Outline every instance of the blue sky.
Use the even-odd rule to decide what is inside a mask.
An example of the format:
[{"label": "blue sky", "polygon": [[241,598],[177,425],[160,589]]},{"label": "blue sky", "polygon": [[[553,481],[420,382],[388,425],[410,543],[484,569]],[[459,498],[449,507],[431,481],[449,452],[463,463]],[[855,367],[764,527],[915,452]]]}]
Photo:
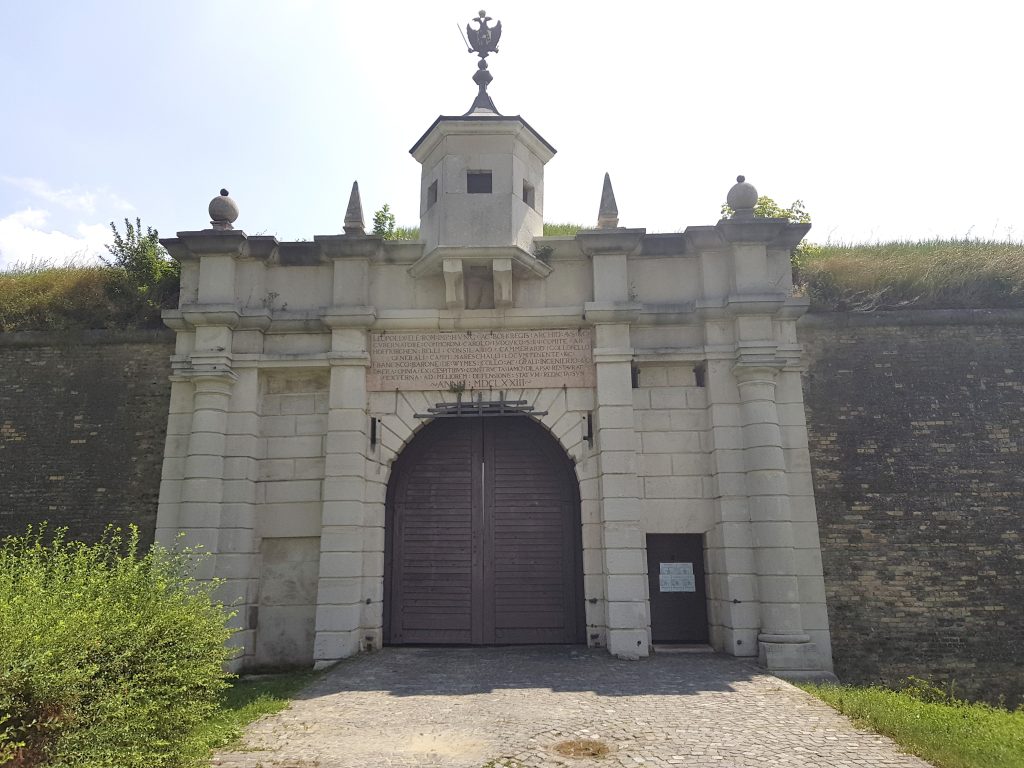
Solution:
[{"label": "blue sky", "polygon": [[[491,94],[503,114],[520,114],[560,151],[546,168],[546,220],[594,223],[604,173],[611,172],[623,225],[668,232],[717,220],[719,207],[738,172],[781,203],[801,198],[814,218],[811,239],[841,241],[969,235],[1022,238],[1019,33],[1024,12],[1012,2],[713,2],[562,3],[517,1],[486,9],[503,22],[504,38],[491,62]],[[340,232],[350,184],[359,179],[366,216],[387,201],[402,224],[417,224],[419,167],[407,151],[438,114],[462,114],[473,100],[475,60],[456,33],[479,9],[449,0],[360,4],[307,0],[178,0],[174,2],[0,1],[0,245],[0,264],[95,254],[109,238],[109,221],[138,216],[165,235],[207,226],[206,204],[224,185],[240,205],[239,229],[292,239]]]}]

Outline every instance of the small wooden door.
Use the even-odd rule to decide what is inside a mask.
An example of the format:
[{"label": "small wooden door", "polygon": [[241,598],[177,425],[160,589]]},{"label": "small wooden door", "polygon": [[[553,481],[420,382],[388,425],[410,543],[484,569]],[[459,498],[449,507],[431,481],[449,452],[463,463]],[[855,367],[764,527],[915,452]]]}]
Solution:
[{"label": "small wooden door", "polygon": [[579,508],[573,466],[556,441],[543,428],[526,417],[440,419],[423,428],[396,463],[389,488],[386,530],[385,639],[391,644],[531,644],[583,642],[584,633]]},{"label": "small wooden door", "polygon": [[703,536],[690,534],[647,534],[647,554],[651,618],[652,641],[656,643],[673,644],[708,643],[708,629],[704,569]]}]

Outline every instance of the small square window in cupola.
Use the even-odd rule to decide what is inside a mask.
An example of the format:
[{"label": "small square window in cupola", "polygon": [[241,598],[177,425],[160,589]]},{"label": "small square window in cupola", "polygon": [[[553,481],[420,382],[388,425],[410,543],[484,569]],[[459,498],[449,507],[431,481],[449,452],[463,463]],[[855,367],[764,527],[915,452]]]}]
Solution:
[{"label": "small square window in cupola", "polygon": [[486,171],[467,171],[467,192],[472,194],[475,193],[492,193],[492,172],[488,170]]},{"label": "small square window in cupola", "polygon": [[434,180],[429,186],[427,192],[427,207],[428,209],[436,203],[438,198],[438,181]]},{"label": "small square window in cupola", "polygon": [[530,207],[536,209],[535,198],[535,187],[524,179],[523,184],[523,189],[522,198],[524,203]]}]

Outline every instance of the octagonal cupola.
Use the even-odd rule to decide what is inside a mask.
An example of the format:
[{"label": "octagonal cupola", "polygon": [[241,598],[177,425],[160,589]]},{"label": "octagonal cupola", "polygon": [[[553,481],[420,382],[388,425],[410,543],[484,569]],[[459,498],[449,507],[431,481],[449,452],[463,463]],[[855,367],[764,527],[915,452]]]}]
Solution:
[{"label": "octagonal cupola", "polygon": [[427,254],[437,248],[480,248],[513,247],[530,254],[534,238],[543,235],[544,165],[555,155],[555,149],[520,116],[506,116],[499,113],[486,90],[492,79],[486,60],[488,54],[496,52],[501,33],[501,23],[490,24],[491,19],[482,11],[466,28],[470,50],[480,57],[474,80],[478,86],[478,93],[468,112],[459,116],[440,116],[409,151],[422,166],[420,208],[420,236]]}]

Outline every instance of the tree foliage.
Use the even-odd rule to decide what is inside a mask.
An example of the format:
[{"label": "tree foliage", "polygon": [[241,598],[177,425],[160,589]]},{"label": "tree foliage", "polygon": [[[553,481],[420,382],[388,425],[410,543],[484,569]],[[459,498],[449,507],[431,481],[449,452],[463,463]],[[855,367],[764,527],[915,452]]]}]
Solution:
[{"label": "tree foliage", "polygon": [[159,242],[158,231],[147,226],[144,235],[140,218],[136,218],[134,224],[126,217],[124,236],[120,233],[114,222],[110,224],[114,243],[106,245],[109,257],[100,257],[114,272],[109,286],[115,298],[124,300],[126,312],[138,319],[137,324],[142,325],[159,324],[160,309],[176,306],[179,288],[180,274],[179,265],[169,257],[166,251]]},{"label": "tree foliage", "polygon": [[[755,217],[787,219],[790,223],[811,224],[811,215],[804,207],[803,201],[797,200],[790,204],[789,208],[784,208],[773,199],[766,196],[759,196],[754,208]],[[812,258],[820,253],[822,247],[816,244],[802,241],[791,252],[794,284],[802,283],[802,276],[801,272],[808,259]],[[734,212],[728,204],[722,204],[721,213],[723,217],[730,217]]]},{"label": "tree foliage", "polygon": [[382,207],[373,214],[373,234],[382,237],[387,240],[395,239],[396,217],[390,210],[389,204],[385,203]]}]

